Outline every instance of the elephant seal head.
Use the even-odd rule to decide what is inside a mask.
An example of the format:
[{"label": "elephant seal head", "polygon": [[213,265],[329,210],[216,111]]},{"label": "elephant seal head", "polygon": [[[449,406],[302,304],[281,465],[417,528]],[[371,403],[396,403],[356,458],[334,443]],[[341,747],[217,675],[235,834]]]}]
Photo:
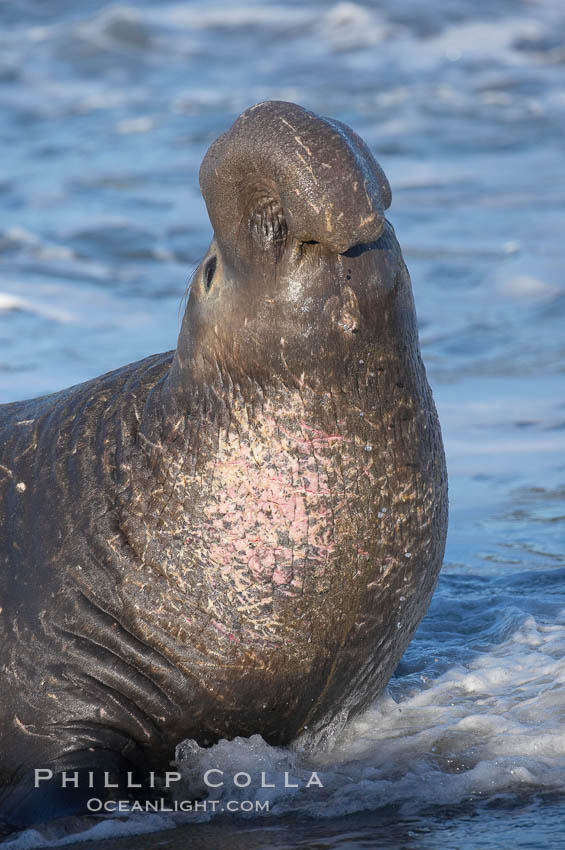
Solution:
[{"label": "elephant seal head", "polygon": [[[250,107],[209,149],[200,168],[200,184],[214,231],[214,240],[194,277],[173,370],[180,386],[190,381],[203,384],[226,370],[233,376],[253,375],[259,382],[277,377],[290,382],[325,386],[343,381],[343,371],[376,346],[387,346],[398,337],[397,328],[384,328],[394,322],[386,303],[404,266],[391,228],[383,214],[391,201],[391,191],[386,176],[361,138],[342,122],[323,118],[290,103],[273,101]],[[404,331],[414,337],[413,307],[409,304],[403,306]],[[181,371],[188,370],[190,377],[180,381]]]}]

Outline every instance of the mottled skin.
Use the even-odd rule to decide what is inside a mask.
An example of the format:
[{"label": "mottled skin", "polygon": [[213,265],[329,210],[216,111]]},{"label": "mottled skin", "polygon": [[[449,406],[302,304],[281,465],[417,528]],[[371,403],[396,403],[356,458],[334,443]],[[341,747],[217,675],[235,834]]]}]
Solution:
[{"label": "mottled skin", "polygon": [[1,783],[13,785],[35,767],[97,766],[107,759],[144,771],[164,769],[185,737],[206,745],[221,738],[260,733],[271,744],[287,744],[302,734],[312,743],[372,702],[385,685],[429,603],[443,556],[447,519],[447,481],[440,429],[420,355],[410,280],[391,225],[383,217],[391,195],[385,176],[361,140],[350,129],[286,103],[270,102],[251,108],[208,151],[199,177],[216,237],[194,278],[176,351],[154,356],[56,395],[0,407],[0,603],[2,680]]}]

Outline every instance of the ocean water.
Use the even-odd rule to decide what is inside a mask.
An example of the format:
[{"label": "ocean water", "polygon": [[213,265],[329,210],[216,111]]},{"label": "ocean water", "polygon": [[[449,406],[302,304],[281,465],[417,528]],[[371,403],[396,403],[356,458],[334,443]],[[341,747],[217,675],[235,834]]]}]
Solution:
[{"label": "ocean water", "polygon": [[[423,352],[442,422],[450,476],[450,526],[445,563],[434,601],[382,699],[316,756],[268,747],[260,738],[221,743],[209,750],[184,750],[186,779],[211,767],[251,774],[249,788],[222,787],[213,794],[222,809],[229,801],[270,800],[270,812],[127,815],[66,821],[16,836],[5,847],[75,846],[117,848],[243,847],[248,848],[549,848],[565,846],[565,247],[565,7],[562,0],[389,0],[362,2],[245,0],[194,2],[23,0],[0,4],[0,402],[51,392],[176,344],[187,280],[212,237],[196,178],[206,146],[247,106],[266,98],[291,100],[352,125],[371,146],[391,181],[394,202],[389,212],[412,274]],[[304,785],[314,769],[324,787]],[[259,788],[262,770],[275,789]],[[299,788],[283,788],[285,771]]]}]

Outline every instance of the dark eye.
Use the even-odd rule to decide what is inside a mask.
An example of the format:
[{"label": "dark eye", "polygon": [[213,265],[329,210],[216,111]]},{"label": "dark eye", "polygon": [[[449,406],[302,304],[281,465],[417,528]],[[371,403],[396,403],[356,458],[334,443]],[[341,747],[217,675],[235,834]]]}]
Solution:
[{"label": "dark eye", "polygon": [[215,255],[207,261],[204,271],[204,280],[206,291],[210,289],[215,274],[217,262]]}]

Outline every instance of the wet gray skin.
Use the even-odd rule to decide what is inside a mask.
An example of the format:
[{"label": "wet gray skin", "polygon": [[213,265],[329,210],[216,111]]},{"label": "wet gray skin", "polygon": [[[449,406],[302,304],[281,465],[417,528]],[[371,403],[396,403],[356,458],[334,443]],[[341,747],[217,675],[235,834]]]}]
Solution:
[{"label": "wet gray skin", "polygon": [[5,819],[17,825],[67,810],[58,796],[40,811],[29,780],[33,768],[122,768],[145,773],[166,768],[179,741],[193,737],[201,746],[238,735],[260,734],[271,744],[288,744],[298,737],[313,747],[381,693],[428,605],[442,561],[447,523],[447,481],[440,429],[420,354],[410,280],[392,227],[383,216],[391,198],[387,179],[360,138],[344,125],[283,102],[265,102],[249,109],[209,149],[199,175],[215,237],[195,275],[176,351],[156,355],[61,393],[0,408],[2,732],[1,761]]}]

